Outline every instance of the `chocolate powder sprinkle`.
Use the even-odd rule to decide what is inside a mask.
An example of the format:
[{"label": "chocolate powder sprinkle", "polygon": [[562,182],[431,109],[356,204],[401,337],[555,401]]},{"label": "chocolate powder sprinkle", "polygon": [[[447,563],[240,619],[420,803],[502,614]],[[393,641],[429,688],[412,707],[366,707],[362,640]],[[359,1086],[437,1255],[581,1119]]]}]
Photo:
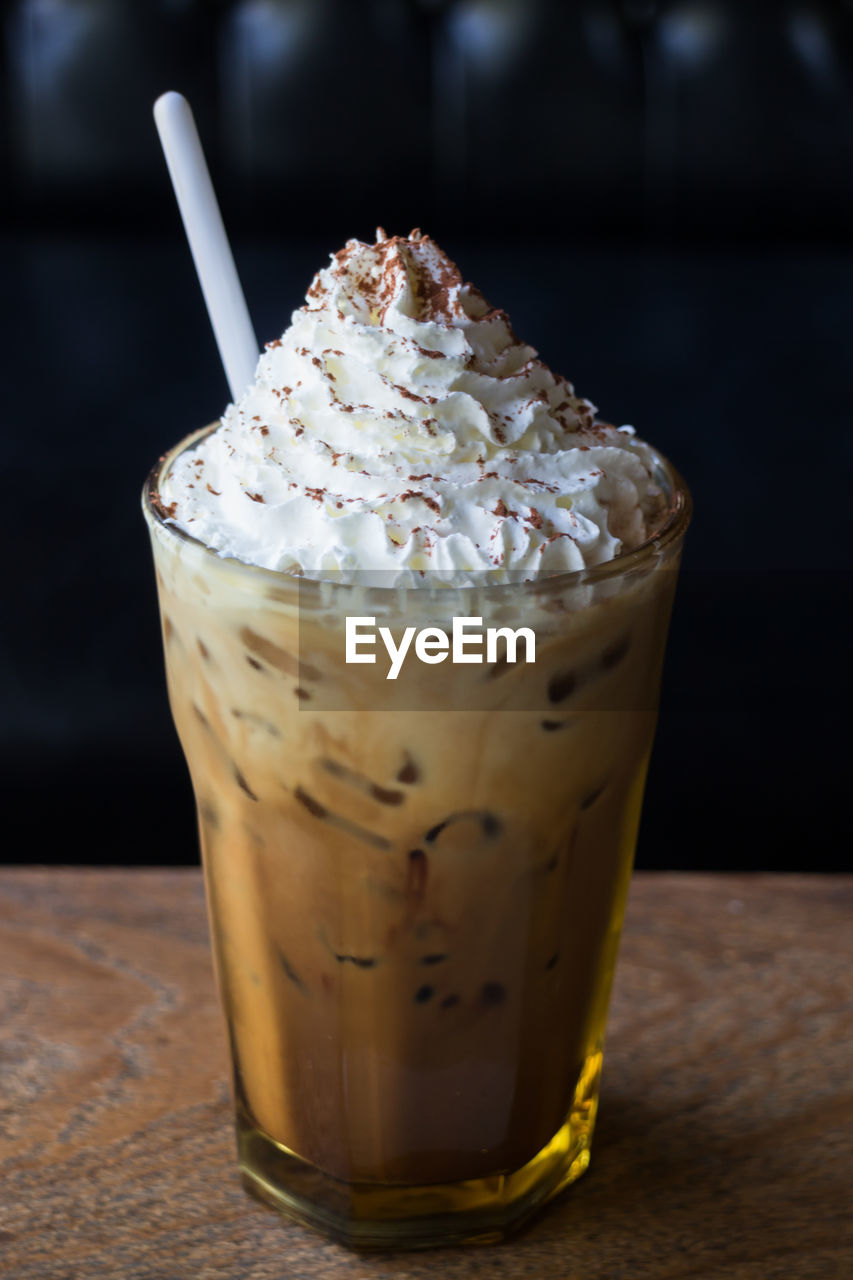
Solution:
[{"label": "chocolate powder sprinkle", "polygon": [[401,395],[405,398],[419,403],[428,404],[434,404],[438,403],[437,398],[432,396],[421,396],[401,385],[392,383],[391,386]]},{"label": "chocolate powder sprinkle", "polygon": [[419,499],[424,502],[427,506],[437,514],[441,515],[441,510],[437,501],[433,498],[426,495],[420,491],[409,490],[400,495],[400,501],[407,501],[413,499]]}]

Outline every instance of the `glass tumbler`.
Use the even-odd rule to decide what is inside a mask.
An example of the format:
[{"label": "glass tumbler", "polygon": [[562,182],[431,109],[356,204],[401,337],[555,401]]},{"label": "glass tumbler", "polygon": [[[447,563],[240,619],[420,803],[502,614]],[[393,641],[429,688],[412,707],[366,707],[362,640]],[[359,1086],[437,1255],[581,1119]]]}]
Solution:
[{"label": "glass tumbler", "polygon": [[[500,1240],[587,1168],[597,1104],[606,1016],[656,718],[660,673],[681,548],[691,511],[689,493],[669,462],[657,458],[666,510],[656,534],[642,547],[595,568],[495,586],[442,588],[428,578],[416,589],[310,580],[225,559],[172,525],[159,497],[161,478],[180,451],[198,443],[200,431],[163,457],[148,479],[143,504],[154,550],[170,702],[196,797],[216,975],[230,1044],[240,1168],[247,1189],[288,1215],[352,1246],[400,1248]],[[344,661],[345,619],[369,618],[398,638],[408,626],[450,636],[454,617],[476,618],[496,629],[526,627],[535,632],[535,661],[520,640],[515,662],[506,644],[491,661],[423,663],[411,655],[392,681],[380,646],[375,664]]]}]

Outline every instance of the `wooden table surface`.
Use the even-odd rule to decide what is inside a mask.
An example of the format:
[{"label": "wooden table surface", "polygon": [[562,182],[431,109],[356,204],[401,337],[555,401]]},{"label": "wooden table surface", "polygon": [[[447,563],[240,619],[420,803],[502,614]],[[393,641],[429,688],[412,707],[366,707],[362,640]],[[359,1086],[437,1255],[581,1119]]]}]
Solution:
[{"label": "wooden table surface", "polygon": [[445,1277],[554,1280],[849,1280],[853,1275],[853,878],[638,874],[633,884],[611,1015],[600,1115],[590,1171],[513,1242],[498,1246],[360,1257],[280,1218],[244,1194],[236,1170],[223,1030],[214,991],[200,874],[195,870],[0,870],[0,1275],[6,1280],[287,1280]]}]

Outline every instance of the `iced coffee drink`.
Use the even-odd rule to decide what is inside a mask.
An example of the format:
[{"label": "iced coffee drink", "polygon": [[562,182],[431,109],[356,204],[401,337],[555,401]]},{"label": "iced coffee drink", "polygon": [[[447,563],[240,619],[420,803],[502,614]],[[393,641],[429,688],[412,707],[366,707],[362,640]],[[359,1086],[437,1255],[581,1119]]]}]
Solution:
[{"label": "iced coffee drink", "polygon": [[[144,499],[157,569],[170,698],[197,800],[217,975],[230,1038],[241,1165],[247,1186],[282,1210],[353,1244],[398,1246],[500,1238],[586,1168],[597,1102],[605,1019],[654,725],[660,667],[689,499],[674,469],[631,432],[598,422],[595,409],[542,363],[427,237],[385,238],[370,245],[351,240],[316,277],[287,331],[264,350],[254,384],[217,425],[181,443],[154,470]],[[351,621],[360,626],[360,658],[346,660]]]}]

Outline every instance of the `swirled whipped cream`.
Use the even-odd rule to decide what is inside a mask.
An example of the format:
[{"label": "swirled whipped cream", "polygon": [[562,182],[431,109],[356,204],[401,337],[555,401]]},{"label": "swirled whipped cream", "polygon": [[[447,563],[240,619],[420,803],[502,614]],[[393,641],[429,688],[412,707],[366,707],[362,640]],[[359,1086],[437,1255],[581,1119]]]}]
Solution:
[{"label": "swirled whipped cream", "polygon": [[379,228],[375,245],[351,239],[316,276],[288,329],[262,352],[252,387],[225,411],[218,429],[177,459],[161,489],[161,500],[177,525],[221,554],[263,567],[319,577],[378,571],[377,581],[413,584],[435,574],[456,586],[593,566],[645,541],[662,509],[652,452],[628,427],[616,428],[596,420],[596,409],[515,336],[504,311],[493,309],[432,240],[416,229],[408,237],[389,237]]}]

